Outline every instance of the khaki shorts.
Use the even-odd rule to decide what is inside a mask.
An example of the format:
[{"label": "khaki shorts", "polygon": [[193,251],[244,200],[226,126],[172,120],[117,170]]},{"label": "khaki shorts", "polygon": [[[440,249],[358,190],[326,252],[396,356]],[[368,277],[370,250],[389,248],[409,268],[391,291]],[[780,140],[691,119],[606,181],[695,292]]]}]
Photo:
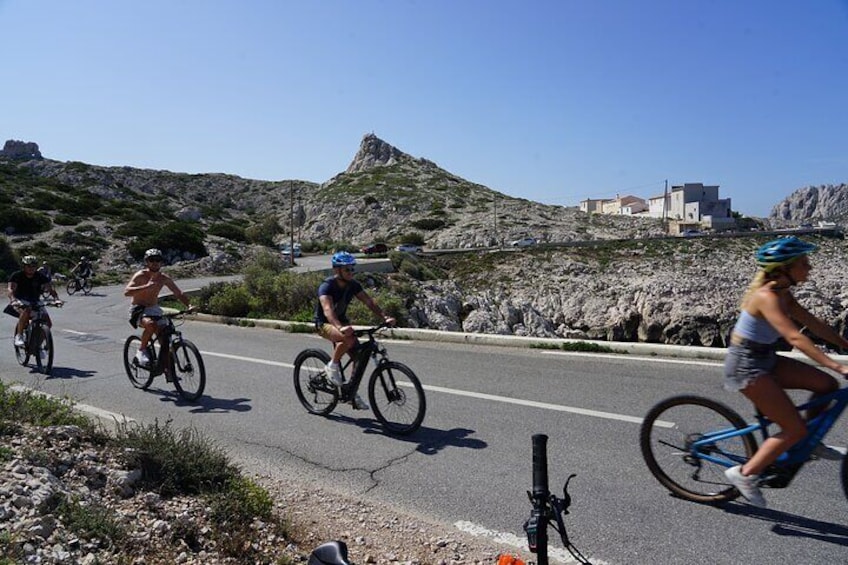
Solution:
[{"label": "khaki shorts", "polygon": [[332,341],[330,337],[330,332],[336,329],[332,324],[328,323],[324,323],[317,328],[317,332],[320,336],[324,338]]}]

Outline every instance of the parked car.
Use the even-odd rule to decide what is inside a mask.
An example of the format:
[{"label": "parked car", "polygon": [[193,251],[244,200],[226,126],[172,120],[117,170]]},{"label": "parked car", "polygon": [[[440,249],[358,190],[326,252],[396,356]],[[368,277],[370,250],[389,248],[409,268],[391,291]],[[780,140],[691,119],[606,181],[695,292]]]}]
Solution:
[{"label": "parked car", "polygon": [[681,236],[686,238],[702,236],[703,234],[701,231],[693,229],[687,229],[682,232],[681,231]]},{"label": "parked car", "polygon": [[509,244],[513,247],[529,247],[537,244],[538,240],[533,237],[527,237],[513,241]]},{"label": "parked car", "polygon": [[[280,248],[280,252],[284,257],[288,257],[291,253],[290,246],[289,244],[283,244]],[[298,243],[294,243],[294,257],[296,258],[302,256],[301,245]]]},{"label": "parked car", "polygon": [[395,251],[401,252],[412,253],[418,253],[422,250],[421,246],[415,244],[407,243],[402,243],[395,248]]},{"label": "parked car", "polygon": [[360,252],[367,255],[374,254],[380,254],[388,252],[388,247],[382,243],[376,243],[361,248]]}]

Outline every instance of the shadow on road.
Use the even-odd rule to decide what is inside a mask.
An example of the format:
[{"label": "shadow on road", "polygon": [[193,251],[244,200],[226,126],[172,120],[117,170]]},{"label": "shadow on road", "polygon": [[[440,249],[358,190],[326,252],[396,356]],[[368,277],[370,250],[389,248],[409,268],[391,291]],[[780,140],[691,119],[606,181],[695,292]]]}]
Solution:
[{"label": "shadow on road", "polygon": [[356,418],[332,413],[327,419],[358,426],[367,434],[381,434],[404,442],[417,444],[416,451],[426,455],[433,455],[448,447],[453,447],[473,449],[484,449],[488,444],[484,441],[468,437],[477,432],[463,428],[456,428],[449,430],[441,430],[423,426],[414,433],[408,436],[395,435],[387,432],[377,420],[372,418]]},{"label": "shadow on road", "polygon": [[51,374],[45,378],[52,379],[57,379],[84,378],[93,377],[97,372],[93,370],[85,370],[69,367],[60,367],[54,366],[51,371]]},{"label": "shadow on road", "polygon": [[759,509],[743,504],[734,503],[723,507],[724,511],[731,514],[745,515],[765,521],[774,523],[771,529],[773,533],[782,536],[805,537],[824,542],[848,547],[848,527],[842,524],[812,519],[797,515],[775,510]]},{"label": "shadow on road", "polygon": [[205,395],[196,401],[185,401],[176,391],[172,390],[155,389],[151,388],[146,392],[151,392],[160,396],[160,401],[165,402],[170,402],[179,407],[191,407],[190,413],[217,413],[246,412],[252,410],[249,398],[241,398],[229,399],[217,398]]}]

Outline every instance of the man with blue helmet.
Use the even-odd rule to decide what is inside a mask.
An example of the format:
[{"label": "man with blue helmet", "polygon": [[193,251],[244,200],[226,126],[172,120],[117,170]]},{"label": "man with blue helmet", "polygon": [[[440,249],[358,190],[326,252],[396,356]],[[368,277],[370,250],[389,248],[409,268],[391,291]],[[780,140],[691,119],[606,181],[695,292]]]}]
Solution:
[{"label": "man with blue helmet", "polygon": [[[755,258],[760,268],[742,299],[741,313],[732,332],[724,369],[726,390],[741,392],[766,416],[781,427],[780,432],[764,440],[757,451],[746,463],[729,468],[725,473],[728,479],[752,505],[764,507],[766,503],[758,486],[758,475],[787,450],[807,435],[806,423],[784,389],[810,390],[815,397],[836,391],[838,386],[836,379],[814,366],[792,358],[777,355],[776,343],[781,336],[789,345],[799,350],[817,364],[848,377],[848,366],[839,363],[827,355],[802,333],[798,325],[804,326],[814,334],[841,349],[848,349],[848,341],[798,303],[790,291],[793,287],[807,280],[811,269],[808,255],[818,247],[793,236],[771,241],[758,248]],[[840,452],[822,444],[812,454],[819,459],[835,459],[843,457]],[[806,414],[808,420],[820,413],[820,409]]]},{"label": "man with blue helmet", "polygon": [[[334,344],[333,354],[327,369],[330,379],[336,386],[341,387],[343,383],[339,363],[343,355],[356,344],[355,332],[346,315],[347,308],[354,297],[358,299],[389,325],[394,325],[395,319],[386,315],[367,293],[359,282],[354,279],[356,260],[354,256],[344,250],[334,254],[331,259],[331,264],[334,274],[323,281],[318,289],[319,302],[315,311],[315,323],[320,335]],[[365,410],[369,409],[368,404],[357,394],[352,403],[354,408]]]}]

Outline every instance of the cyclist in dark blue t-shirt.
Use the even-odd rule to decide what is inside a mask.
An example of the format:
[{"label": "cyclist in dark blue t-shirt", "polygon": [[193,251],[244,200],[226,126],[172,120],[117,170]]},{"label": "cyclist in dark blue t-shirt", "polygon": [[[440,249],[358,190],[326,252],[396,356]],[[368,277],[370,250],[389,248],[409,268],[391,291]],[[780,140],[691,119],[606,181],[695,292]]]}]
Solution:
[{"label": "cyclist in dark blue t-shirt", "polygon": [[[37,272],[37,257],[28,255],[22,258],[22,270],[14,272],[9,279],[7,292],[13,308],[18,317],[14,339],[14,345],[20,347],[24,346],[23,333],[29,321],[31,307],[37,304],[44,290],[50,293],[54,300],[58,301],[58,294],[52,286],[50,281],[44,274]],[[49,315],[45,314],[48,326],[52,325]]]},{"label": "cyclist in dark blue t-shirt", "polygon": [[[319,303],[316,307],[315,316],[315,323],[320,335],[334,344],[333,354],[327,369],[331,381],[340,387],[343,383],[339,365],[342,356],[354,346],[356,342],[354,331],[346,314],[347,308],[353,298],[357,298],[389,325],[395,325],[395,319],[387,316],[354,278],[356,259],[350,253],[342,251],[334,254],[331,260],[334,275],[324,280],[319,287],[318,292]],[[369,409],[367,403],[357,394],[352,405],[357,409]]]}]

